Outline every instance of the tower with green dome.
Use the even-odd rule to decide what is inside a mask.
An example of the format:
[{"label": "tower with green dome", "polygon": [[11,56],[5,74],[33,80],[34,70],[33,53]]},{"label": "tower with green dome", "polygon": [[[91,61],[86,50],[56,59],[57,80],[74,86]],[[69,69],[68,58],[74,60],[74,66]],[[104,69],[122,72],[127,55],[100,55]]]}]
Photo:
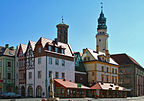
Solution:
[{"label": "tower with green dome", "polygon": [[109,35],[107,34],[107,30],[106,19],[103,12],[103,6],[101,6],[101,11],[100,15],[98,19],[97,33],[96,38],[96,43],[97,47],[96,45],[97,49],[97,53],[98,52],[101,51],[99,52],[104,52],[108,50],[108,39]]}]

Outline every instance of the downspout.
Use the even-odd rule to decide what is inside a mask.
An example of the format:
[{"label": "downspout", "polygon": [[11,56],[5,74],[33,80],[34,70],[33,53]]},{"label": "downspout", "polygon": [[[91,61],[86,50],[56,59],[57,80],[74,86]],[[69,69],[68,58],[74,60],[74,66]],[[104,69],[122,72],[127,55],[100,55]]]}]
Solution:
[{"label": "downspout", "polygon": [[46,90],[46,97],[48,97],[48,94],[47,91],[48,93],[47,88],[47,82],[48,84],[47,75],[47,51],[46,53],[46,78],[45,82]]},{"label": "downspout", "polygon": [[36,97],[36,95],[35,88],[36,90],[35,85],[35,54],[34,56],[34,97]]}]

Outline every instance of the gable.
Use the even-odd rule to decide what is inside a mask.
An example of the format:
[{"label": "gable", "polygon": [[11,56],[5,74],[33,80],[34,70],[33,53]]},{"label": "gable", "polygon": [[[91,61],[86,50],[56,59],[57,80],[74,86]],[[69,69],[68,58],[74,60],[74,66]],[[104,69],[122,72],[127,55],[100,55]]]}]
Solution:
[{"label": "gable", "polygon": [[88,61],[90,59],[91,60],[95,60],[95,59],[91,53],[86,49],[82,56],[82,61]]}]

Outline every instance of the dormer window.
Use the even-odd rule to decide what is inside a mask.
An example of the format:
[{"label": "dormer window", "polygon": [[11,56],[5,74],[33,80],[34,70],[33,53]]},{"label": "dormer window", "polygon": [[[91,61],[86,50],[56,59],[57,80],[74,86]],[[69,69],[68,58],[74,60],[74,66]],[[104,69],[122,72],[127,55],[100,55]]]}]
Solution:
[{"label": "dormer window", "polygon": [[48,46],[48,50],[51,51],[52,51],[52,46]]},{"label": "dormer window", "polygon": [[38,48],[38,53],[41,53],[41,48]]},{"label": "dormer window", "polygon": [[21,50],[20,55],[21,56],[23,56],[23,52]]},{"label": "dormer window", "polygon": [[64,54],[65,54],[64,49],[61,49],[61,53]]},{"label": "dormer window", "polygon": [[55,52],[58,53],[58,49],[59,48],[55,47]]}]

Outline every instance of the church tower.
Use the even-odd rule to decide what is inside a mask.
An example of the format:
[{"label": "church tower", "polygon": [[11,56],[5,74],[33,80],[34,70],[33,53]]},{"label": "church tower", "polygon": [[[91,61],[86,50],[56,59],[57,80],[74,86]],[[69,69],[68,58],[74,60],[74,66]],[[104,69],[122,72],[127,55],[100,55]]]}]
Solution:
[{"label": "church tower", "polygon": [[67,44],[68,44],[68,30],[69,26],[65,24],[64,25],[63,19],[62,17],[62,23],[61,23],[56,26],[57,28],[57,41],[60,42]]},{"label": "church tower", "polygon": [[97,50],[96,48],[97,51],[104,52],[108,50],[108,39],[109,35],[107,33],[106,18],[104,16],[103,10],[103,6],[101,6],[101,10],[100,17],[98,19],[97,33],[96,37],[96,41],[97,45],[96,43],[97,47],[96,45]]}]

